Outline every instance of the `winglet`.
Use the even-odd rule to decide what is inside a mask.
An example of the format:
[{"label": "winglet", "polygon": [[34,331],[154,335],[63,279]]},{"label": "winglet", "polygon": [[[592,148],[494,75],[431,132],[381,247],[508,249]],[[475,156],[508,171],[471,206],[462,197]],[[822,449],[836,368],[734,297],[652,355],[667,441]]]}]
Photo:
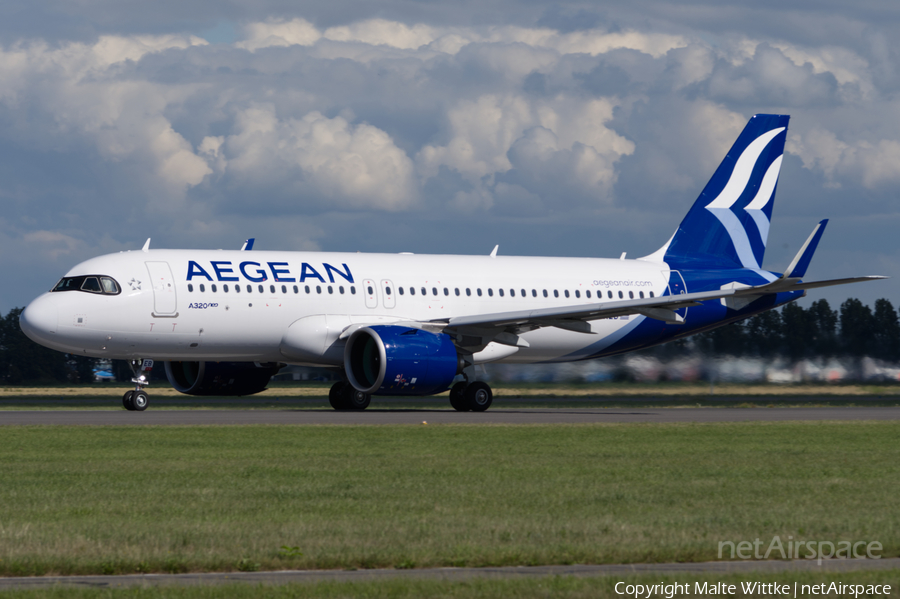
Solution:
[{"label": "winglet", "polygon": [[142,248],[142,252],[146,252],[145,253],[149,251],[149,249],[151,238],[148,238]]},{"label": "winglet", "polygon": [[248,251],[252,250],[255,240],[255,238],[249,238],[249,239],[245,241],[241,249],[241,251]]},{"label": "winglet", "polygon": [[828,221],[826,218],[820,222],[806,241],[785,272],[782,278],[801,278],[805,275],[814,253],[821,238]]},{"label": "winglet", "polygon": [[494,258],[495,256],[496,258],[499,247],[499,243],[497,246],[496,244],[490,255],[490,257]]}]

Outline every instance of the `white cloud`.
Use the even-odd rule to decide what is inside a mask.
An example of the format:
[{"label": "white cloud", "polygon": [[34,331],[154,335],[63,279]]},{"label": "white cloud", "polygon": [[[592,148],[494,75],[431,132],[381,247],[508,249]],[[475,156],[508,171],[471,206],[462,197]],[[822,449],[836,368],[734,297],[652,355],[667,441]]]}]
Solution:
[{"label": "white cloud", "polygon": [[402,49],[413,50],[431,43],[441,34],[435,28],[422,24],[418,24],[411,26],[398,22],[381,19],[373,19],[342,26],[327,28],[323,36],[328,40],[338,41],[359,42],[372,45],[384,45]]},{"label": "white cloud", "polygon": [[800,157],[805,168],[822,172],[830,187],[842,187],[841,180],[849,179],[859,181],[866,189],[873,190],[900,183],[900,142],[893,139],[882,139],[877,141],[859,140],[850,143],[840,140],[833,132],[817,127],[802,135],[796,134],[791,137],[786,149]]},{"label": "white cloud", "polygon": [[309,46],[313,44],[323,36],[311,23],[300,17],[292,20],[274,19],[264,22],[251,23],[245,26],[246,39],[235,44],[235,46],[253,51],[261,48],[296,45]]},{"label": "white cloud", "polygon": [[252,51],[267,47],[297,45],[310,46],[321,40],[381,45],[411,51],[428,45],[433,50],[454,54],[467,45],[473,43],[508,44],[518,43],[533,48],[552,50],[559,54],[572,54],[583,53],[594,56],[616,49],[636,49],[659,59],[672,49],[688,45],[689,40],[682,36],[641,32],[632,30],[610,33],[600,29],[562,33],[552,29],[509,26],[477,27],[438,27],[422,24],[409,25],[384,19],[370,19],[328,28],[322,32],[305,19],[297,18],[291,20],[277,19],[252,23],[244,27],[245,39],[235,45]]},{"label": "white cloud", "polygon": [[[259,106],[242,110],[237,116],[235,133],[226,137],[221,147],[226,159],[222,167],[225,172],[246,184],[283,185],[304,195],[308,199],[318,197],[332,208],[350,208],[394,211],[410,207],[416,202],[417,194],[412,162],[384,131],[364,123],[353,125],[342,117],[328,118],[315,110],[299,119],[278,119],[272,106]],[[218,140],[206,138],[202,146],[219,152]]]},{"label": "white cloud", "polygon": [[[137,61],[148,54],[205,45],[206,41],[194,36],[161,35],[132,37],[102,36],[94,44],[72,43],[53,50],[43,43],[25,44],[0,52],[0,90],[0,101],[10,109],[41,110],[49,114],[53,122],[41,122],[48,143],[55,144],[54,138],[73,136],[89,140],[100,155],[113,161],[134,160],[149,162],[142,181],[151,187],[158,186],[160,207],[182,198],[187,188],[197,185],[211,172],[204,159],[198,157],[184,137],[175,131],[164,113],[170,104],[183,102],[194,91],[191,86],[171,86],[143,81],[131,81],[118,77],[117,65],[129,61]],[[21,95],[25,95],[38,105],[21,106]]]},{"label": "white cloud", "polygon": [[76,255],[86,249],[87,245],[84,241],[57,231],[36,230],[24,234],[22,240],[29,253],[50,261],[55,262],[61,257]]}]

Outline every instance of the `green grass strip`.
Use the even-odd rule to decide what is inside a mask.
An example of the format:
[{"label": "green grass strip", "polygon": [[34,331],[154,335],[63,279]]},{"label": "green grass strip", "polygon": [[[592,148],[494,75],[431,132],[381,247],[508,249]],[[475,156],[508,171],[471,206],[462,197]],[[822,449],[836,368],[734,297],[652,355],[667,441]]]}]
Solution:
[{"label": "green grass strip", "polygon": [[466,566],[692,561],[716,560],[718,543],[786,538],[825,541],[880,541],[885,557],[900,555],[897,500],[900,490],[900,422],[790,423],[645,425],[437,426],[29,427],[0,427],[0,575],[216,571],[278,569]]}]

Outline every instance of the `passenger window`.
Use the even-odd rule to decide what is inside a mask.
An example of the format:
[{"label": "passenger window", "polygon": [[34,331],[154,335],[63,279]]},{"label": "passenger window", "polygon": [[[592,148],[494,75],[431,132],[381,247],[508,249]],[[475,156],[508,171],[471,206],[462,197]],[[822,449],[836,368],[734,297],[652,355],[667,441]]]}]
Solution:
[{"label": "passenger window", "polygon": [[510,289],[510,297],[515,297],[515,291],[514,289]]},{"label": "passenger window", "polygon": [[338,289],[340,294],[344,294],[345,291],[343,286],[339,286],[339,288]]},{"label": "passenger window", "polygon": [[316,285],[318,286],[315,287],[317,294],[321,294],[322,293],[321,286]]},{"label": "passenger window", "polygon": [[633,291],[629,291],[629,297],[630,299],[634,299],[634,295]]},{"label": "passenger window", "polygon": [[227,293],[229,289],[229,288],[227,284],[224,284],[223,287],[223,292]]},{"label": "passenger window", "polygon": [[404,295],[404,289],[402,286],[398,288],[399,295]]},{"label": "passenger window", "polygon": [[618,291],[618,295],[619,299],[623,299],[623,293],[620,289],[620,291]]},{"label": "passenger window", "polygon": [[258,284],[258,289],[259,293],[264,293],[264,286],[260,284],[259,286]]},{"label": "passenger window", "polygon": [[367,292],[369,295],[373,295],[373,290],[372,286],[367,286]]},{"label": "passenger window", "polygon": [[526,297],[526,290],[522,289],[521,291],[521,295],[522,297]]},{"label": "passenger window", "polygon": [[590,299],[591,297],[591,292],[590,290],[586,290],[586,298]]},{"label": "passenger window", "polygon": [[642,300],[644,297],[644,292],[642,291],[639,292],[639,296]]},{"label": "passenger window", "polygon": [[423,296],[427,295],[427,291],[425,287],[421,287],[421,295],[423,295]]},{"label": "passenger window", "polygon": [[466,297],[471,296],[471,290],[470,288],[466,288]]},{"label": "passenger window", "polygon": [[355,295],[356,293],[355,286],[351,286],[350,289],[351,294]]},{"label": "passenger window", "polygon": [[612,290],[608,290],[608,298],[611,299],[613,298],[613,294]]},{"label": "passenger window", "polygon": [[[504,295],[504,290],[501,288],[498,290],[500,297],[503,297]],[[490,289],[489,292],[490,294]]]},{"label": "passenger window", "polygon": [[310,294],[310,288],[307,284],[305,287],[304,285],[304,290],[306,294]]},{"label": "passenger window", "polygon": [[282,285],[281,288],[282,293],[285,294],[287,293],[287,289],[286,285]]},{"label": "passenger window", "polygon": [[84,282],[81,287],[81,290],[93,293],[102,293],[100,283],[97,277],[90,276],[85,278]]},{"label": "passenger window", "polygon": [[193,292],[193,285],[189,283],[187,287],[189,292]]},{"label": "passenger window", "polygon": [[482,290],[479,288],[477,288],[477,296],[481,297],[482,295]]},{"label": "passenger window", "polygon": [[548,292],[545,288],[543,291],[543,297],[547,298],[548,296]]},{"label": "passenger window", "polygon": [[199,291],[201,292],[205,292],[205,285],[201,283],[199,286]]},{"label": "passenger window", "polygon": [[460,296],[460,290],[459,288],[455,288],[455,294],[456,296]]},{"label": "passenger window", "polygon": [[410,295],[415,295],[415,289],[414,287],[410,287],[409,291]]},{"label": "passenger window", "polygon": [[299,289],[297,285],[295,285],[294,284],[293,289],[294,294],[298,294],[299,293]]},{"label": "passenger window", "polygon": [[445,296],[449,296],[449,292],[448,288],[443,288],[443,292]]},{"label": "passenger window", "polygon": [[649,297],[652,298],[654,298],[654,292],[652,291],[649,292]]},{"label": "passenger window", "polygon": [[386,287],[385,290],[385,294],[387,295],[391,295],[391,289],[390,287]]},{"label": "passenger window", "polygon": [[553,293],[555,298],[557,298],[559,297],[559,293],[558,290],[554,290]]},{"label": "passenger window", "polygon": [[564,294],[567,299],[568,297],[569,299],[570,295],[568,290],[564,290]]},{"label": "passenger window", "polygon": [[333,288],[330,284],[328,287],[327,285],[327,290],[328,294],[333,294]]},{"label": "passenger window", "polygon": [[580,292],[579,290],[575,290],[575,296],[576,298],[580,298]]},{"label": "passenger window", "polygon": [[241,289],[239,284],[237,285],[235,285],[234,289],[235,293],[240,293],[240,289]]},{"label": "passenger window", "polygon": [[271,294],[275,294],[276,290],[274,285],[270,285],[270,292]]},{"label": "passenger window", "polygon": [[217,286],[216,284],[212,284],[211,287],[211,291],[215,293],[216,291],[217,293]]},{"label": "passenger window", "polygon": [[435,287],[433,287],[432,290],[434,296],[437,296],[438,294],[437,288]]},{"label": "passenger window", "polygon": [[492,288],[488,288],[488,295],[492,297],[493,295],[493,293]]},{"label": "passenger window", "polygon": [[252,293],[252,286],[248,284],[246,287],[247,293]]}]

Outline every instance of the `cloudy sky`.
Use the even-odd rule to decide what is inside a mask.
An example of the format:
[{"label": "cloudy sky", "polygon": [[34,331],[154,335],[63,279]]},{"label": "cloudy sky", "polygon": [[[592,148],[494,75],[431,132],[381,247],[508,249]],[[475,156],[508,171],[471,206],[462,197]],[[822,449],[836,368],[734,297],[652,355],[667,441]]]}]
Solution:
[{"label": "cloudy sky", "polygon": [[792,115],[764,268],[782,270],[820,218],[832,219],[808,276],[826,278],[870,274],[892,275],[894,280],[810,293],[838,304],[847,297],[900,299],[900,45],[900,7],[884,1],[814,1],[737,3],[637,0],[607,7],[595,2],[360,0],[304,1],[47,1],[7,0],[0,5],[0,193],[1,311],[24,305],[83,258],[138,247],[150,236],[154,247],[239,248],[244,239],[256,236],[258,249],[488,254],[498,242],[502,254],[639,257],[666,242],[751,114],[779,113]]}]

